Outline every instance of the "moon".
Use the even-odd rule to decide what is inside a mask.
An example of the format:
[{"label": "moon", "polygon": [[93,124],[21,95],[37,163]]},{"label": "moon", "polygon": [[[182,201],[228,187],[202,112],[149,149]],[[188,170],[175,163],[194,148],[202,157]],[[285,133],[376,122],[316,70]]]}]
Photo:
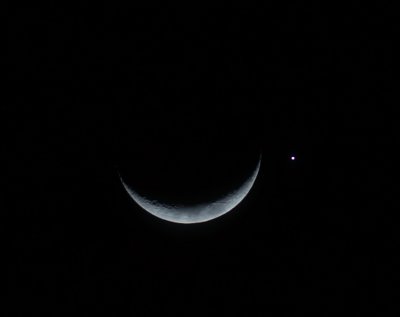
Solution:
[{"label": "moon", "polygon": [[157,217],[164,220],[176,223],[185,224],[202,223],[220,217],[233,209],[247,196],[254,184],[259,172],[261,163],[261,154],[254,170],[249,176],[239,187],[227,194],[226,194],[219,198],[212,201],[191,205],[167,204],[154,199],[150,199],[138,193],[125,183],[120,174],[120,179],[125,189],[132,199],[144,210]]}]

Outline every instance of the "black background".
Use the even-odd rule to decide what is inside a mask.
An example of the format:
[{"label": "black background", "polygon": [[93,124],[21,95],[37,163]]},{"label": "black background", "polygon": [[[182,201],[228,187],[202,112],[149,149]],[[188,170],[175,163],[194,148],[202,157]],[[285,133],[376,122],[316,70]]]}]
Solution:
[{"label": "black background", "polygon": [[[394,173],[395,127],[397,75],[394,66],[394,14],[380,9],[356,5],[336,9],[304,4],[232,9],[137,8],[103,2],[90,5],[83,2],[78,6],[8,8],[8,56],[4,63],[11,67],[5,93],[10,100],[1,107],[6,120],[2,155],[5,160],[2,224],[6,246],[3,260],[7,265],[7,310],[14,312],[49,312],[56,316],[95,312],[119,313],[128,312],[141,316],[234,314],[243,315],[327,313],[376,311],[383,314],[394,311],[396,281],[398,282],[398,237],[394,206],[398,199]],[[259,177],[247,198],[234,211],[207,223],[186,226],[165,222],[141,210],[123,190],[117,172],[132,167],[144,189],[176,198],[183,189],[185,198],[227,184],[262,151],[263,158]],[[214,177],[219,170],[224,177]]]}]

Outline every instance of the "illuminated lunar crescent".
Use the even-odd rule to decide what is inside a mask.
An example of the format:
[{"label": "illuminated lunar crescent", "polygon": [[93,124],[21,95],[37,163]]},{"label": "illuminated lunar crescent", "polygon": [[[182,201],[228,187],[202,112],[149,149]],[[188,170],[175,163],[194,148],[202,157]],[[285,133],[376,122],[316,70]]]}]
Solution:
[{"label": "illuminated lunar crescent", "polygon": [[223,215],[230,211],[234,208],[246,197],[253,186],[259,172],[261,161],[261,155],[256,167],[251,174],[238,188],[227,194],[213,201],[191,205],[166,204],[156,200],[151,200],[142,195],[139,194],[128,186],[120,176],[120,179],[125,189],[133,200],[141,207],[152,215],[167,221],[184,224],[188,224],[205,222],[214,219]]}]

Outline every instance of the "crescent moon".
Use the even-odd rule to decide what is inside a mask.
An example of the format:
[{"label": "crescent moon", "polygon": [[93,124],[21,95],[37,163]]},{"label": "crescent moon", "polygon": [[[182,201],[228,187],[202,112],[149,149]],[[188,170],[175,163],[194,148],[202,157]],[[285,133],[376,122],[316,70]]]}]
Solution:
[{"label": "crescent moon", "polygon": [[151,214],[161,219],[172,222],[183,224],[188,224],[199,223],[209,221],[225,214],[233,209],[247,196],[254,184],[260,169],[261,161],[261,154],[256,167],[249,177],[236,189],[220,198],[210,202],[186,206],[184,205],[176,205],[166,204],[156,200],[149,199],[142,195],[140,195],[125,183],[120,175],[120,179],[125,189],[130,196],[138,205]]}]

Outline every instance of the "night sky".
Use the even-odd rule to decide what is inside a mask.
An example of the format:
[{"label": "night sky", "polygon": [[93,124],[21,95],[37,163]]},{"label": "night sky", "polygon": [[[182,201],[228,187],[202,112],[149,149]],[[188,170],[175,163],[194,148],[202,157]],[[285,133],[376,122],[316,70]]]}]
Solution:
[{"label": "night sky", "polygon": [[[10,67],[5,93],[9,99],[0,108],[6,130],[2,144],[4,194],[1,205],[5,247],[2,260],[6,265],[7,312],[50,313],[54,316],[74,316],[79,313],[134,314],[138,316],[208,316],[221,315],[260,316],[317,312],[320,316],[376,311],[383,317],[395,311],[395,291],[399,276],[397,205],[399,194],[394,169],[399,142],[395,137],[399,105],[395,91],[398,85],[394,48],[394,12],[357,5],[335,10],[315,5],[273,5],[250,9],[143,9],[99,1],[94,6],[81,2],[80,7],[29,7],[8,9],[8,53],[4,63]],[[201,201],[233,189],[252,171],[261,152],[261,170],[252,190],[239,206],[224,216],[203,224],[179,225],[156,218],[137,206],[122,187],[118,174],[127,175],[136,189],[174,203]]]}]

